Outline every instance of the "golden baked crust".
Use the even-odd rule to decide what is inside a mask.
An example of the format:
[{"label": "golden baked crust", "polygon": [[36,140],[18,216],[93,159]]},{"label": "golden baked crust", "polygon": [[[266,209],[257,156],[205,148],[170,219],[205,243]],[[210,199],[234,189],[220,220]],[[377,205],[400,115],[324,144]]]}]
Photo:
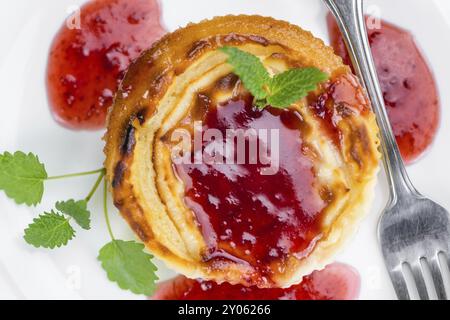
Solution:
[{"label": "golden baked crust", "polygon": [[[306,275],[325,266],[336,252],[352,234],[370,205],[378,169],[379,155],[376,123],[360,85],[339,57],[320,40],[298,27],[285,22],[258,16],[226,16],[190,25],[165,36],[131,65],[118,93],[109,116],[105,147],[107,176],[111,186],[115,205],[149,250],[171,267],[189,277],[264,287],[285,287],[298,282]],[[322,221],[323,237],[317,242],[308,256],[300,258],[292,256],[284,263],[282,272],[274,272],[270,281],[256,277],[254,267],[231,261],[205,261],[206,244],[194,215],[184,202],[185,188],[174,172],[170,157],[170,148],[164,141],[164,136],[179,125],[191,108],[195,94],[231,73],[231,68],[226,62],[226,56],[215,49],[224,45],[233,45],[257,55],[272,72],[279,72],[293,66],[314,66],[329,74],[331,80],[313,95],[290,107],[298,110],[311,128],[304,138],[312,145],[318,180],[333,192],[333,197],[326,209]],[[326,132],[324,121],[308,105],[336,83],[351,87],[355,94],[351,101],[336,108],[339,119],[333,119],[339,142]]]}]

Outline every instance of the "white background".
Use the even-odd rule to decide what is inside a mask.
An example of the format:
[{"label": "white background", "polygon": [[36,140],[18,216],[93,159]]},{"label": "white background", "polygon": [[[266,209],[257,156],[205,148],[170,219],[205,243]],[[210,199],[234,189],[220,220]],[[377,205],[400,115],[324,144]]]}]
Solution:
[{"label": "white background", "polygon": [[[20,150],[38,153],[51,175],[95,169],[102,166],[103,161],[101,132],[80,133],[63,129],[52,120],[47,104],[44,82],[45,69],[49,45],[54,35],[68,14],[68,8],[85,2],[78,0],[16,0],[2,3],[0,11],[0,152]],[[37,250],[25,244],[22,238],[24,229],[37,214],[52,207],[56,200],[71,198],[82,198],[94,181],[95,177],[58,182],[47,182],[43,203],[36,208],[19,207],[0,193],[0,298],[61,299],[131,299],[142,298],[121,290],[114,284],[109,282],[96,259],[99,249],[109,240],[102,216],[100,196],[93,199],[91,206],[93,217],[93,229],[87,232],[79,230],[75,240],[67,247],[53,251]],[[412,179],[421,191],[450,209],[450,192],[448,188],[450,179],[450,146],[448,140],[450,136],[450,110],[447,105],[450,100],[450,64],[447,59],[450,49],[450,2],[446,0],[375,0],[369,2],[371,9],[380,10],[382,17],[412,31],[434,70],[441,94],[442,106],[442,124],[435,144],[421,160],[408,168]],[[162,0],[164,23],[170,31],[189,22],[231,13],[243,13],[267,15],[292,22],[312,31],[316,36],[328,41],[325,20],[326,11],[320,0],[230,0],[222,1],[200,0]],[[395,296],[383,264],[376,238],[376,227],[378,218],[387,199],[384,174],[380,174],[380,182],[376,190],[376,199],[373,209],[361,227],[356,237],[337,259],[350,264],[358,269],[362,277],[361,299],[393,299]],[[135,238],[115,210],[111,208],[114,231],[125,240]],[[159,274],[162,279],[174,275],[159,262]]]}]

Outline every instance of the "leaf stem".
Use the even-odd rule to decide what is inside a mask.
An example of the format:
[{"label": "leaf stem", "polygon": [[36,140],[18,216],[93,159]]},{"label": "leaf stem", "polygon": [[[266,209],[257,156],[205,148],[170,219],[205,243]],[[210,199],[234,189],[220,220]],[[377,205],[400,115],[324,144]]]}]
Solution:
[{"label": "leaf stem", "polygon": [[85,199],[86,202],[88,203],[97,190],[102,180],[105,176],[106,172],[104,168],[100,173],[100,174],[93,187],[86,198]]},{"label": "leaf stem", "polygon": [[109,234],[112,240],[115,241],[115,239],[114,235],[112,231],[111,225],[109,217],[107,201],[107,179],[104,179],[104,184],[103,203],[104,215],[106,224],[108,229]]},{"label": "leaf stem", "polygon": [[68,178],[79,177],[84,176],[97,174],[105,171],[105,169],[103,168],[97,170],[84,172],[71,174],[56,176],[46,178],[46,180],[56,180]]}]

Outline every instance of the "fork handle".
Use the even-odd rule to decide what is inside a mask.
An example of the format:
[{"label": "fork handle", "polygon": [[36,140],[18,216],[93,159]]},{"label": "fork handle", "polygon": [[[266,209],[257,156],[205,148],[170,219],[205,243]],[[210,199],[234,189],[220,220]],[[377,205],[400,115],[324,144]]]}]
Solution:
[{"label": "fork handle", "polygon": [[373,109],[375,113],[380,130],[383,159],[388,178],[390,189],[391,202],[395,202],[403,195],[414,193],[418,194],[411,182],[406,171],[388,116],[385,106],[382,92],[379,83],[371,51],[369,44],[363,11],[363,4],[362,0],[323,0],[332,12],[337,22],[342,34],[352,61],[355,70],[357,74],[362,81],[371,100]]}]

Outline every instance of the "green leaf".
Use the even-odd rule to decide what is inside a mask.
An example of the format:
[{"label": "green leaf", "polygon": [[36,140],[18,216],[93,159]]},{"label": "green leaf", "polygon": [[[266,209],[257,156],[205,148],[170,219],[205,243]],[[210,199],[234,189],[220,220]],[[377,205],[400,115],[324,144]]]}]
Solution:
[{"label": "green leaf", "polygon": [[4,190],[7,196],[13,199],[17,204],[36,205],[41,202],[42,196],[43,196],[44,186],[43,182],[47,179],[47,173],[44,165],[39,160],[37,156],[31,153],[27,154],[19,151],[13,154],[6,152],[4,154],[0,154],[0,190]]},{"label": "green leaf", "polygon": [[232,65],[236,74],[240,77],[245,87],[255,97],[255,103],[259,108],[263,108],[269,105],[279,108],[286,108],[304,97],[311,91],[316,90],[318,84],[328,79],[328,75],[316,68],[302,68],[292,69],[276,75],[272,78],[258,57],[234,47],[224,47],[219,49],[229,56],[228,63]]},{"label": "green leaf", "polygon": [[90,229],[90,221],[91,223],[90,216],[91,214],[89,210],[87,210],[87,203],[85,200],[75,201],[71,199],[71,200],[61,202],[57,202],[55,206],[57,210],[64,214],[71,216],[83,229],[88,230]]},{"label": "green leaf", "polygon": [[131,291],[136,294],[143,294],[149,296],[153,294],[156,287],[155,282],[158,278],[155,273],[157,269],[151,260],[153,256],[144,252],[145,245],[132,241],[127,242],[120,240],[114,240],[104,246],[100,251],[98,258],[101,262],[103,268],[107,273],[108,278],[112,281],[117,283],[120,288]]},{"label": "green leaf", "polygon": [[270,95],[267,99],[267,101],[271,106],[279,108],[285,108],[305,97],[309,92],[317,89],[318,84],[328,79],[328,75],[316,68],[304,68],[300,69],[298,68],[289,70],[283,73],[277,74],[272,80],[270,86]]},{"label": "green leaf", "polygon": [[271,77],[258,57],[234,47],[223,47],[219,50],[228,55],[228,63],[232,65],[234,70],[234,73],[239,76],[245,87],[257,100],[261,100],[267,97],[268,93],[265,87],[269,85]]},{"label": "green leaf", "polygon": [[74,229],[70,225],[68,219],[63,216],[52,211],[52,212],[43,214],[38,218],[34,219],[32,225],[31,223],[25,231],[24,239],[27,243],[37,247],[41,247],[53,249],[56,247],[60,247],[67,244],[74,237],[75,233]]}]

